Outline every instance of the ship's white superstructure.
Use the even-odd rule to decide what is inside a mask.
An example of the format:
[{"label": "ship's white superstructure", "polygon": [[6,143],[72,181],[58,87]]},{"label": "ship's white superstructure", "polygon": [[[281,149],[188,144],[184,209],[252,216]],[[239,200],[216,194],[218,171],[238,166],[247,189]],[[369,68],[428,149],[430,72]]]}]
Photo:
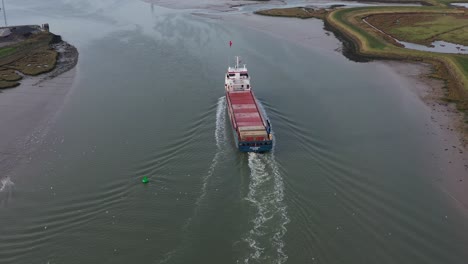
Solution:
[{"label": "ship's white superstructure", "polygon": [[250,77],[248,73],[248,71],[245,65],[245,64],[241,66],[239,65],[240,61],[239,57],[236,57],[236,66],[234,67],[228,67],[228,71],[225,77],[225,85],[226,91],[230,92],[237,91],[247,91],[251,89],[250,81]]}]

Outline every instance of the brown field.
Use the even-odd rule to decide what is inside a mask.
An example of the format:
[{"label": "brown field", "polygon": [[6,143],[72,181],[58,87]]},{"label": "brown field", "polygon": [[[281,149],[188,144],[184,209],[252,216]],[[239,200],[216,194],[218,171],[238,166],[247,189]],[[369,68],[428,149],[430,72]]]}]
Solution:
[{"label": "brown field", "polygon": [[9,88],[17,86],[22,78],[19,73],[26,75],[38,75],[53,70],[56,64],[57,56],[57,52],[49,46],[58,37],[48,32],[40,32],[31,35],[31,36],[14,44],[0,48],[0,89],[5,88]]}]

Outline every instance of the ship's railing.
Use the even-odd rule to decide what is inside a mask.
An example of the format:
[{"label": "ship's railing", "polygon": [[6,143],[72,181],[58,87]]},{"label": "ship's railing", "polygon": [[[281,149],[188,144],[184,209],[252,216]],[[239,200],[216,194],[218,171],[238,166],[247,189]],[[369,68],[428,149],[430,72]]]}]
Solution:
[{"label": "ship's railing", "polygon": [[227,85],[228,90],[231,91],[247,91],[251,89],[250,85]]}]

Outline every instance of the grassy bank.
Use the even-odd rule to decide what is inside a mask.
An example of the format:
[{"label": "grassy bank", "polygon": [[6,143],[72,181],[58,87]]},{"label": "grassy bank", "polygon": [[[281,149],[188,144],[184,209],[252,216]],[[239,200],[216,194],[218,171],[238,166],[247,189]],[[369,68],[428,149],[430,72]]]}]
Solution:
[{"label": "grassy bank", "polygon": [[[383,58],[396,60],[419,61],[433,64],[436,71],[434,76],[445,80],[447,89],[447,100],[457,102],[457,107],[463,111],[468,111],[468,72],[467,70],[468,56],[466,55],[437,53],[405,49],[396,45],[387,39],[389,37],[367,24],[363,23],[363,19],[377,15],[380,16],[393,15],[410,15],[418,21],[418,16],[427,16],[431,17],[448,16],[464,16],[464,10],[454,9],[442,9],[434,7],[386,7],[384,8],[364,8],[342,9],[331,12],[326,18],[327,23],[333,31],[338,32],[348,41],[353,42],[354,53],[370,58]],[[435,32],[440,31],[440,25],[436,23],[426,26],[426,36],[433,36]],[[372,24],[380,30],[380,23]],[[458,28],[457,25],[450,25],[451,27]],[[385,19],[380,21],[388,23]]]},{"label": "grassy bank", "polygon": [[367,17],[366,20],[373,25],[378,25],[379,29],[396,38],[403,41],[425,45],[429,46],[433,42],[439,40],[468,46],[468,15],[464,13],[449,14],[441,13],[419,14],[415,15],[411,13],[395,13],[393,14],[378,14]]},{"label": "grassy bank", "polygon": [[[467,10],[447,7],[449,1],[428,1],[433,6],[407,7],[370,7],[346,8],[327,10],[324,19],[326,28],[334,32],[344,43],[348,57],[361,61],[376,59],[381,59],[422,62],[433,64],[434,71],[431,76],[445,81],[447,90],[445,100],[456,103],[460,111],[468,112],[468,55],[438,53],[406,49],[396,42],[393,37],[411,42],[426,44],[435,40],[443,40],[463,45],[468,38],[465,38],[465,33],[468,22],[468,15]],[[274,11],[270,10],[258,12],[260,14],[307,18],[307,16],[319,18],[321,17],[309,15],[301,8]],[[371,25],[367,24],[363,19],[372,21]]]},{"label": "grassy bank", "polygon": [[310,18],[314,18],[325,19],[326,15],[331,11],[327,9],[316,9],[305,7],[294,7],[292,8],[273,9],[256,11],[255,13],[261,15],[269,16],[288,17],[294,17],[304,19]]},{"label": "grassy bank", "polygon": [[0,89],[13,87],[17,86],[22,78],[21,74],[26,75],[38,75],[53,70],[56,64],[57,56],[57,52],[50,47],[50,44],[57,40],[57,36],[48,32],[39,32],[17,43],[0,48]]}]

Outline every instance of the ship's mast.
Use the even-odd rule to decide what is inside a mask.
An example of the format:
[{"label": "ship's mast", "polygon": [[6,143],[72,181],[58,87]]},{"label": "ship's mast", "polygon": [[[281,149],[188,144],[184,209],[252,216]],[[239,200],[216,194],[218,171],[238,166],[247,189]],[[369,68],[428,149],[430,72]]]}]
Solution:
[{"label": "ship's mast", "polygon": [[6,27],[8,26],[7,21],[6,12],[5,7],[4,0],[2,0],[2,8],[4,16],[5,27]]},{"label": "ship's mast", "polygon": [[236,56],[236,68],[239,68],[239,56]]}]

